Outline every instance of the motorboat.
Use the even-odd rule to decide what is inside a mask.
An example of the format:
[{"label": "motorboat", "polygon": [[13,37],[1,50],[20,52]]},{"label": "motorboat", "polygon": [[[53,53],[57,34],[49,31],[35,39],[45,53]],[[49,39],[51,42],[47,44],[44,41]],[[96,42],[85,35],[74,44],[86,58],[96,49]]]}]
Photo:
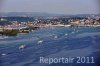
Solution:
[{"label": "motorboat", "polygon": [[65,36],[68,36],[67,32],[66,34],[65,32]]},{"label": "motorboat", "polygon": [[0,55],[4,56],[6,55],[8,55],[4,53]]},{"label": "motorboat", "polygon": [[76,32],[73,32],[75,31],[71,32],[73,34]]},{"label": "motorboat", "polygon": [[59,37],[57,35],[53,37],[56,39]]},{"label": "motorboat", "polygon": [[43,43],[43,40],[39,40],[38,43],[38,44]]},{"label": "motorboat", "polygon": [[23,49],[26,48],[26,45],[23,45],[19,46],[19,49]]}]

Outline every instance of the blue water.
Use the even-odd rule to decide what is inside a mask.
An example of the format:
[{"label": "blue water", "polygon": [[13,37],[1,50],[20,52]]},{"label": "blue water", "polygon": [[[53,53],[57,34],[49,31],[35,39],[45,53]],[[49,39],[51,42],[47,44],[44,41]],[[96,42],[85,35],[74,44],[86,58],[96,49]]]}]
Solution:
[{"label": "blue water", "polygon": [[[98,64],[100,60],[99,58],[100,48],[100,28],[73,28],[57,27],[53,27],[51,28],[44,28],[36,30],[33,31],[28,34],[19,34],[18,36],[6,37],[7,38],[0,37],[0,66],[99,66]],[[39,63],[39,58],[42,57],[74,57],[78,57],[76,56],[85,57],[94,57],[95,59],[95,63],[89,64],[82,64],[71,63],[65,64],[61,63],[57,64],[43,64]],[[20,46],[22,45],[26,45],[26,48],[24,49],[19,49],[19,45]],[[41,40],[44,42],[40,43],[39,43],[37,42]],[[2,55],[2,54],[6,54],[7,55]]]}]

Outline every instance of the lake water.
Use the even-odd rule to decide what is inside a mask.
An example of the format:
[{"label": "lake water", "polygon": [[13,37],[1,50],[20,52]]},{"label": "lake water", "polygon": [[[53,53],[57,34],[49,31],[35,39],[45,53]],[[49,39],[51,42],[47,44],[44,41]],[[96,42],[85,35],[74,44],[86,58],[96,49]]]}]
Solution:
[{"label": "lake water", "polygon": [[[56,27],[52,27],[50,28],[42,28],[29,33],[30,34],[20,34],[17,36],[8,37],[6,36],[0,36],[0,66],[99,66],[100,58],[100,28],[74,28]],[[82,63],[78,64],[73,62],[74,63],[61,63],[51,64],[39,63],[40,56],[41,57],[54,57],[52,58],[58,57],[56,58],[63,57],[79,57],[77,56],[82,57],[94,57],[94,62],[96,63]],[[25,45],[26,47],[23,49],[19,49],[19,48],[21,45]]]}]

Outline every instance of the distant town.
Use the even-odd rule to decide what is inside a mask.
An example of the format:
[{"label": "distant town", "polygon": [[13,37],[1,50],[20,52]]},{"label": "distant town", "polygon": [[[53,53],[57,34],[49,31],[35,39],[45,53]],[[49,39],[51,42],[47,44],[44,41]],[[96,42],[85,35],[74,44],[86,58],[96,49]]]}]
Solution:
[{"label": "distant town", "polygon": [[40,17],[42,16],[38,17],[34,17],[30,16],[32,17],[26,16],[1,16],[0,19],[0,35],[15,36],[20,33],[28,33],[32,31],[40,28],[53,27],[100,27],[100,16],[98,15],[87,15],[83,16],[85,15],[77,16],[78,15],[71,16],[67,16],[63,15],[65,16],[52,16],[42,17],[44,16]]}]

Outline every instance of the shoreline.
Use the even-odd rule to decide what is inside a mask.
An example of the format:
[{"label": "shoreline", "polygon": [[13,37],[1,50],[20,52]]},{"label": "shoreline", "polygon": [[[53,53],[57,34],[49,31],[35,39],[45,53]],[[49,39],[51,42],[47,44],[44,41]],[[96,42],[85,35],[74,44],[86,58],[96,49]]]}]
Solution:
[{"label": "shoreline", "polygon": [[[80,25],[76,26],[66,25],[49,25],[51,26],[39,27],[39,29],[44,28],[55,27],[59,27],[72,28],[100,28],[100,25],[84,25],[86,26]],[[7,30],[7,32],[3,32],[4,31],[0,32],[1,33],[2,33],[1,35],[0,33],[0,36],[16,36],[21,34],[25,34],[35,31],[33,30],[32,30],[28,32],[21,32],[17,30]],[[4,33],[6,34],[2,34]],[[12,32],[13,31],[15,32]],[[17,32],[16,33],[16,31],[17,31]]]}]

